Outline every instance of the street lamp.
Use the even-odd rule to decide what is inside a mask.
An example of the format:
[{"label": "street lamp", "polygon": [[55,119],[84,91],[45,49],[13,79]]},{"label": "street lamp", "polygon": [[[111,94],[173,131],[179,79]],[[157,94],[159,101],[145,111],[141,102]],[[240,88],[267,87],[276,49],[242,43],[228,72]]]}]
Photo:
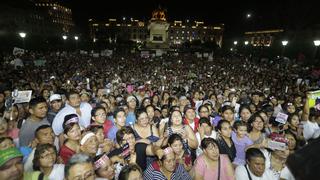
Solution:
[{"label": "street lamp", "polygon": [[281,42],[283,46],[283,49],[281,55],[283,56],[284,55],[285,47],[287,46],[288,42],[287,40],[284,40]]},{"label": "street lamp", "polygon": [[244,44],[247,45],[250,43],[247,41],[245,41]]},{"label": "street lamp", "polygon": [[23,41],[23,47],[25,50],[25,40],[24,40],[27,34],[23,32],[20,32],[19,35],[22,39]]},{"label": "street lamp", "polygon": [[237,45],[238,42],[236,41],[232,42],[235,44],[233,45]]},{"label": "street lamp", "polygon": [[251,18],[251,14],[249,13],[246,15],[247,19]]},{"label": "street lamp", "polygon": [[316,59],[318,52],[318,48],[320,44],[320,40],[315,40],[313,41],[315,46],[316,46],[316,49],[314,55],[314,59]]},{"label": "street lamp", "polygon": [[65,35],[62,36],[63,40],[67,40],[68,37]]},{"label": "street lamp", "polygon": [[74,38],[76,41],[76,49],[78,49],[78,41],[79,37],[78,36],[74,36]]}]

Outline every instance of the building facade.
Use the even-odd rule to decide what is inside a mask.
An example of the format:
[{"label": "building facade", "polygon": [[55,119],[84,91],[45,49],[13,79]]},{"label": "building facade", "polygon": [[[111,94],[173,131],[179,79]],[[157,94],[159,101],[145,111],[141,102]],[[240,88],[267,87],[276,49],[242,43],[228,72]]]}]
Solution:
[{"label": "building facade", "polygon": [[121,20],[117,19],[99,20],[89,19],[90,38],[92,42],[99,42],[115,43],[120,39],[124,41],[132,41],[138,43],[146,44],[151,41],[150,38],[153,40],[153,33],[149,27],[154,26],[154,22],[160,20],[155,20],[154,13],[159,14],[163,14],[161,22],[168,24],[168,28],[166,36],[167,42],[170,47],[178,47],[186,42],[191,42],[197,40],[202,42],[213,42],[221,48],[222,43],[224,28],[224,24],[214,25],[208,25],[201,21],[191,21],[187,20],[183,21],[179,21],[167,22],[166,19],[165,13],[160,10],[154,10],[152,17],[149,21],[145,21],[133,19],[122,18]]}]

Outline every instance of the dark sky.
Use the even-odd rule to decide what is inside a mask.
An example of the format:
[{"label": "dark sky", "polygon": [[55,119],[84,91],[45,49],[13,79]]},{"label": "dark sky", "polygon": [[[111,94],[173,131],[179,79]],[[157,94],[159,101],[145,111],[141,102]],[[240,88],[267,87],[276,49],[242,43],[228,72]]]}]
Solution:
[{"label": "dark sky", "polygon": [[[124,16],[147,20],[151,17],[151,12],[160,5],[167,10],[167,17],[168,21],[189,19],[198,20],[202,20],[209,23],[225,23],[225,32],[231,36],[236,36],[247,30],[254,29],[272,28],[301,29],[314,26],[314,24],[320,24],[320,14],[317,9],[316,1],[298,0],[222,0],[218,1],[208,0],[115,0],[91,0],[87,1],[71,0],[60,0],[72,9],[75,22],[79,27],[83,28],[87,27],[87,22],[88,18],[100,19],[117,18]],[[246,19],[246,13],[252,13],[252,19]]]}]

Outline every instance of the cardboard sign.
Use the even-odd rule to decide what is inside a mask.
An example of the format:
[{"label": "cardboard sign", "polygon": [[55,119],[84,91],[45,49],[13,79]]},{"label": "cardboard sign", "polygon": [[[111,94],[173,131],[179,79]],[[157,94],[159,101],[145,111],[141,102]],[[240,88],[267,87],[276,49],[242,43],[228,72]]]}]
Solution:
[{"label": "cardboard sign", "polygon": [[15,101],[13,102],[16,104],[21,103],[25,103],[30,101],[31,100],[32,92],[33,91],[30,90],[26,91],[18,91],[18,93],[17,97],[14,97]]}]

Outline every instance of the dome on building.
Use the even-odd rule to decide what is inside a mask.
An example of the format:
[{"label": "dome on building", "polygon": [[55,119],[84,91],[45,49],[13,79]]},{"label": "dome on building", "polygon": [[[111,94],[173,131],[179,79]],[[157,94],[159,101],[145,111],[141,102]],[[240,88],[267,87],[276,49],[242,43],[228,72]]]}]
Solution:
[{"label": "dome on building", "polygon": [[166,11],[160,8],[157,9],[152,12],[152,16],[151,20],[154,21],[166,21]]}]

